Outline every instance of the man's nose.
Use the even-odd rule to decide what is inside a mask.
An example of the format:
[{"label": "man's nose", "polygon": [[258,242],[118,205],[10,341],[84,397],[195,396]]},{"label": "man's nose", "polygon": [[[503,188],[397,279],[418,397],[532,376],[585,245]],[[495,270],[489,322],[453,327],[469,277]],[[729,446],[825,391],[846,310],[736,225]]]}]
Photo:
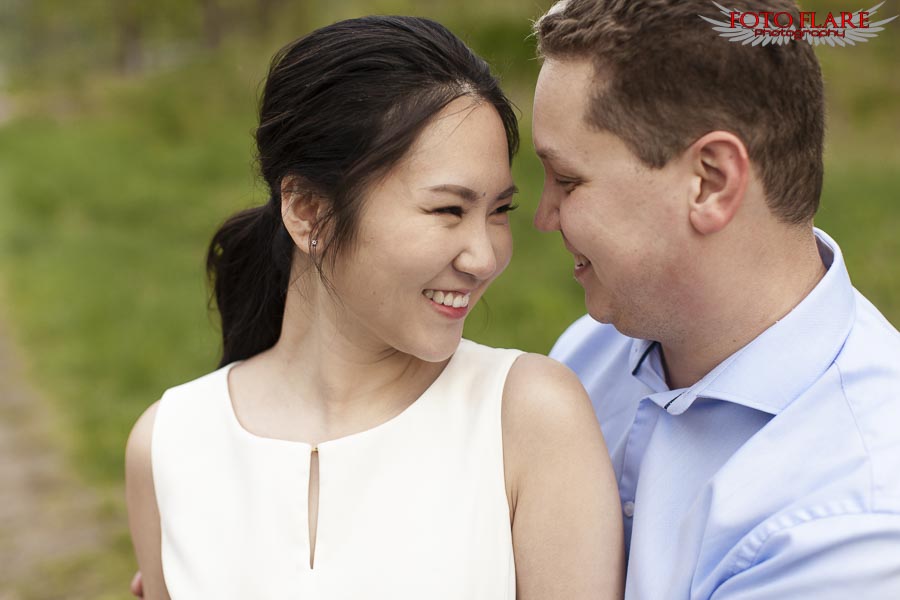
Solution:
[{"label": "man's nose", "polygon": [[533,221],[535,228],[543,232],[559,231],[560,229],[558,206],[558,201],[545,185]]}]

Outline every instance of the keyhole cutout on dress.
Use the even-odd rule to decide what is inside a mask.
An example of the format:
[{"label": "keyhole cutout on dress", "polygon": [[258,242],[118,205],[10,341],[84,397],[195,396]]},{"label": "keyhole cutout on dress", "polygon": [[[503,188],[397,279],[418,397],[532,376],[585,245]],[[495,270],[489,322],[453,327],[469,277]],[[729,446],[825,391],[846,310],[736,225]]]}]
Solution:
[{"label": "keyhole cutout on dress", "polygon": [[308,497],[309,545],[310,569],[314,569],[317,526],[319,491],[319,457],[318,448],[314,447],[311,452],[310,459],[310,468]]}]

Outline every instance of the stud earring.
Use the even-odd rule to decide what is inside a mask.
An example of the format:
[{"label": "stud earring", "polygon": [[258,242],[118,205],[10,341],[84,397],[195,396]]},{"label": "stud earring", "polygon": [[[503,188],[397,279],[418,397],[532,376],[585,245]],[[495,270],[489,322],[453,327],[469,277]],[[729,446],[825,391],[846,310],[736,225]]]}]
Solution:
[{"label": "stud earring", "polygon": [[311,246],[316,247],[317,245],[317,239],[313,239],[311,242]]}]

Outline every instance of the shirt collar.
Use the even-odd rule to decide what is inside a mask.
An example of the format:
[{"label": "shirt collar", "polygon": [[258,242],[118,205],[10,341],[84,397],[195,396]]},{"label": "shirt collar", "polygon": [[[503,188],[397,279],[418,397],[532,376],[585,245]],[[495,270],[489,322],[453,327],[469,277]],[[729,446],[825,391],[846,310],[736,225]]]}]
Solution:
[{"label": "shirt collar", "polygon": [[638,371],[642,369],[651,352],[655,350],[659,343],[655,341],[639,339],[632,339],[628,365],[632,375],[638,376]]},{"label": "shirt collar", "polygon": [[[748,344],[726,359],[694,385],[684,390],[667,390],[665,386],[651,386],[655,393],[648,397],[672,414],[680,414],[687,410],[698,397],[733,402],[776,415],[827,370],[845,342],[855,319],[855,296],[839,246],[823,231],[815,229],[819,253],[827,269],[826,274],[811,292],[789,313]],[[658,342],[634,339],[628,363],[633,375],[643,381],[664,379],[660,360],[652,360],[654,354],[659,354]]]}]

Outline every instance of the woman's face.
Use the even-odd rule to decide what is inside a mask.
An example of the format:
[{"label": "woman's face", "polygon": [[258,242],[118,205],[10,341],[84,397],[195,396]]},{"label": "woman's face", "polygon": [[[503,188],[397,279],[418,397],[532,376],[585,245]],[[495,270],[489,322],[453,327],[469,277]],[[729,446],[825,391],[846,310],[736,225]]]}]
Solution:
[{"label": "woman's face", "polygon": [[369,189],[362,208],[355,247],[337,260],[331,279],[338,296],[337,316],[341,330],[372,349],[391,348],[433,362],[444,360],[454,352],[462,335],[464,319],[488,286],[510,263],[512,244],[508,214],[515,189],[510,172],[506,135],[499,115],[491,105],[462,96],[445,107],[423,131],[405,158],[379,183]]}]

